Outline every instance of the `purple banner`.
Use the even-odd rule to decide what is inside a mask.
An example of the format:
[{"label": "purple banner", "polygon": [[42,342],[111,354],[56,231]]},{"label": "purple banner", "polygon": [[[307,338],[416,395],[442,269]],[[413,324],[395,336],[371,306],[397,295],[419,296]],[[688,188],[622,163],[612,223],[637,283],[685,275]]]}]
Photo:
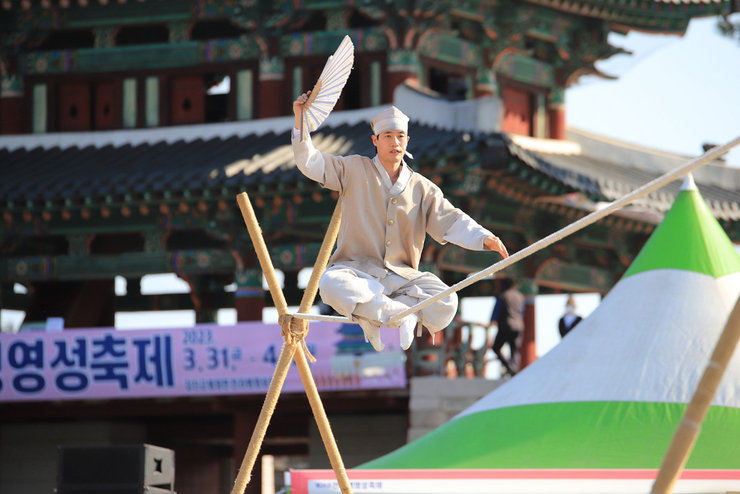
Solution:
[{"label": "purple banner", "polygon": [[[120,398],[240,394],[264,394],[268,389],[283,343],[278,324],[242,323],[234,326],[200,325],[190,328],[158,330],[71,329],[60,332],[32,332],[0,335],[0,402],[11,401]],[[404,355],[398,345],[398,333],[383,328],[384,352],[374,352],[358,325],[312,321],[306,343],[318,362],[310,365],[318,390],[340,390],[402,388],[406,386]],[[283,388],[283,392],[303,392],[303,385],[293,362]]]}]

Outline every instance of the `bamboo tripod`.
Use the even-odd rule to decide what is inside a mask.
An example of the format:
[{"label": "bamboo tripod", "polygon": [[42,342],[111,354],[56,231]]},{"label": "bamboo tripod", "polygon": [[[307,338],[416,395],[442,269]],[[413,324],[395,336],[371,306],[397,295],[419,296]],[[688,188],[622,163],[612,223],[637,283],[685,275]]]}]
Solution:
[{"label": "bamboo tripod", "polygon": [[[267,280],[270,293],[278,312],[284,342],[263,406],[233,487],[230,494],[242,494],[251,478],[251,473],[291,363],[295,361],[333,470],[336,476],[342,493],[348,494],[352,492],[347,474],[310,369],[304,349],[306,335],[308,328],[308,320],[292,317],[288,312],[287,303],[278,281],[254,211],[246,193],[241,193],[236,197],[257,254],[260,265]],[[300,304],[298,313],[308,313],[312,305],[318,289],[318,281],[326,266],[337,236],[341,215],[341,201],[338,201],[307,286]]]},{"label": "bamboo tripod", "polygon": [[[337,203],[307,287],[302,298],[298,313],[289,314],[284,296],[276,277],[256,216],[246,193],[241,193],[236,197],[278,313],[284,342],[269,389],[233,488],[230,494],[242,494],[251,477],[251,473],[292,360],[296,361],[298,370],[342,494],[352,493],[347,473],[340,455],[308,364],[304,349],[309,320],[325,320],[343,322],[354,322],[350,319],[343,317],[309,315],[309,311],[318,290],[318,281],[325,268],[337,237],[341,215],[341,200]],[[386,324],[394,322],[517,262],[558,241],[594,223],[600,219],[721,156],[740,143],[740,136],[723,145],[713,148],[702,155],[644,185],[603,208],[593,212],[527,247],[454,285],[434,296],[419,303],[396,315]],[[710,392],[704,391],[710,403],[716,388]],[[678,472],[683,467],[679,461]]]}]

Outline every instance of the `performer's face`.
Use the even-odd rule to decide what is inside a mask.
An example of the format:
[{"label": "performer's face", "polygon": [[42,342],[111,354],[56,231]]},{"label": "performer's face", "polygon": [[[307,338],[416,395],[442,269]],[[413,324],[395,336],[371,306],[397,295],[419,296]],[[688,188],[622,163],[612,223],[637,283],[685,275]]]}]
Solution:
[{"label": "performer's face", "polygon": [[407,145],[410,137],[403,131],[397,130],[383,132],[377,136],[373,135],[372,140],[377,149],[378,155],[381,161],[385,164],[399,164],[402,162]]}]

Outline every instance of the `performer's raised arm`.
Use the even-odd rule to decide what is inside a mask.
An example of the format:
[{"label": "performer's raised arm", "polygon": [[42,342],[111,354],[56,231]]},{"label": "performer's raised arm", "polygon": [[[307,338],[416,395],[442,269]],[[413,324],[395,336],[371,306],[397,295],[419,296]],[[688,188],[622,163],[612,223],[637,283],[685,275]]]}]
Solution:
[{"label": "performer's raised arm", "polygon": [[311,91],[301,94],[293,103],[293,108],[295,119],[294,126],[296,130],[300,130],[303,110],[307,109],[306,103],[310,95]]},{"label": "performer's raised arm", "polygon": [[303,129],[304,135],[301,141],[300,125],[302,118],[302,113],[306,108],[307,103],[311,90],[300,95],[293,103],[293,108],[295,119],[295,125],[292,131],[292,144],[296,163],[300,171],[307,177],[332,190],[341,191],[341,184],[337,176],[340,172],[343,165],[342,158],[323,154],[314,147],[307,129]]}]

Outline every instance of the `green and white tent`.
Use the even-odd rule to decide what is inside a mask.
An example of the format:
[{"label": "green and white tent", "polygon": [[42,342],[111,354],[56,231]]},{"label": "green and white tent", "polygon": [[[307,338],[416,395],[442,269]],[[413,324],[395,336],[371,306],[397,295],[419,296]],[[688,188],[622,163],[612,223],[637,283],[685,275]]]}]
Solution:
[{"label": "green and white tent", "polygon": [[[658,469],[672,437],[740,292],[740,256],[713,216],[689,176],[675,202],[626,273],[603,300],[599,307],[557,346],[518,375],[439,428],[397,450],[361,466],[360,469]],[[735,352],[716,394],[686,468],[740,470],[740,351]]]}]

